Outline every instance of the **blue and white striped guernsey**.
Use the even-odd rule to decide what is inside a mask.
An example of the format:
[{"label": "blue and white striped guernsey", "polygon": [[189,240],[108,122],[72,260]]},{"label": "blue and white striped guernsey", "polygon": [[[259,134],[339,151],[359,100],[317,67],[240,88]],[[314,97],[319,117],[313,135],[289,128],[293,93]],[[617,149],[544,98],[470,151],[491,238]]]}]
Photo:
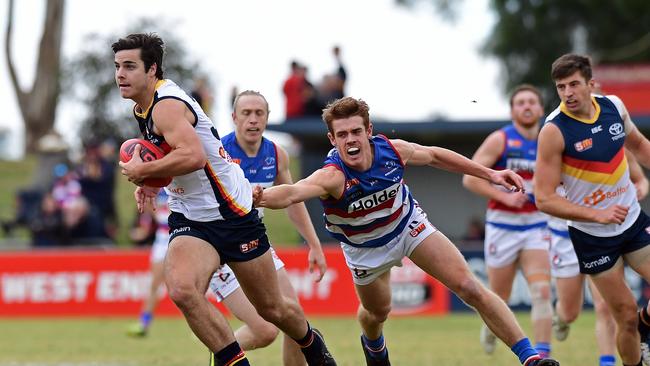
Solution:
[{"label": "blue and white striped guernsey", "polygon": [[[278,172],[278,164],[277,149],[275,143],[263,137],[257,155],[249,158],[237,142],[235,133],[233,132],[226,135],[222,138],[222,143],[234,162],[238,163],[243,171],[245,176],[253,186],[259,186],[266,188],[273,186]],[[259,218],[263,217],[263,207],[257,207]]]},{"label": "blue and white striped guernsey", "polygon": [[330,151],[324,163],[324,167],[332,166],[340,170],[345,176],[345,187],[343,195],[339,200],[332,197],[320,200],[324,208],[324,216],[326,227],[332,237],[341,242],[357,247],[379,247],[386,244],[405,230],[412,212],[416,203],[403,181],[404,165],[398,153],[387,138],[381,134],[371,138],[370,145],[374,150],[374,157],[371,167],[367,171],[361,172],[348,168],[341,159],[336,148]]}]

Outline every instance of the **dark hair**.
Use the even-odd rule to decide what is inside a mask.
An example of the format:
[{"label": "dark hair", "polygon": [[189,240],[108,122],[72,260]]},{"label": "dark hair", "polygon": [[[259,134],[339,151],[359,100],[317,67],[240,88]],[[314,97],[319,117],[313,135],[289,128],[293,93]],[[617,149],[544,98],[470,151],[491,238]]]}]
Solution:
[{"label": "dark hair", "polygon": [[366,130],[368,130],[370,121],[369,114],[369,105],[363,100],[350,97],[344,97],[329,103],[323,111],[322,117],[327,125],[329,131],[333,133],[331,124],[333,120],[348,118],[354,116],[358,116],[362,117]]},{"label": "dark hair", "polygon": [[565,54],[554,61],[552,65],[551,75],[553,80],[563,79],[572,75],[578,70],[584,78],[588,81],[592,79],[591,61],[590,57],[576,54]]},{"label": "dark hair", "polygon": [[510,104],[511,108],[513,106],[513,102],[517,94],[524,91],[530,91],[534,93],[538,98],[540,105],[543,105],[543,98],[539,89],[534,86],[530,84],[520,84],[514,88],[510,95]]},{"label": "dark hair", "polygon": [[149,71],[149,70],[153,64],[157,64],[156,78],[163,79],[163,66],[164,42],[156,33],[137,33],[135,34],[131,34],[113,43],[111,47],[114,53],[123,50],[140,49],[140,57],[144,63],[145,71]]}]

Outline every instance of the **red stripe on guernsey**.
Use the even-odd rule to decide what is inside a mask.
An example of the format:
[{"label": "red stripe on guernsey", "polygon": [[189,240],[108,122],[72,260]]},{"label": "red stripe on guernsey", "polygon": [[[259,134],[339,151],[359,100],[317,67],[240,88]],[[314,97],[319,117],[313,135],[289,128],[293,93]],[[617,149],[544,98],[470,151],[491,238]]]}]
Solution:
[{"label": "red stripe on guernsey", "polygon": [[244,354],[243,350],[232,359],[230,361],[226,362],[224,366],[230,366],[238,364],[238,363],[246,358],[245,354]]},{"label": "red stripe on guernsey", "polygon": [[362,230],[347,230],[340,226],[339,226],[343,232],[345,236],[349,237],[360,234],[371,232],[380,227],[385,226],[398,219],[403,211],[403,205],[399,209],[392,214],[384,221],[372,226],[370,226]]},{"label": "red stripe on guernsey", "polygon": [[370,209],[366,209],[355,211],[350,213],[344,210],[339,209],[335,208],[324,208],[325,215],[330,215],[330,214],[346,218],[356,218],[368,215],[370,213],[382,210],[382,209],[391,208],[396,198],[393,198],[377,206]]},{"label": "red stripe on guernsey", "polygon": [[529,181],[533,179],[533,173],[528,171],[516,171],[517,174],[521,176],[524,180],[529,180]]},{"label": "red stripe on guernsey", "polygon": [[517,213],[527,213],[539,211],[536,206],[533,202],[526,202],[523,207],[519,208],[511,207],[504,204],[500,202],[493,200],[488,200],[488,209]]},{"label": "red stripe on guernsey", "polygon": [[215,186],[218,190],[219,195],[216,200],[221,204],[225,202],[230,210],[237,215],[242,217],[246,215],[247,213],[244,208],[239,206],[235,201],[233,197],[225,190],[221,182],[213,170],[210,164],[206,164],[204,171],[208,172],[207,177],[212,181],[213,191]]},{"label": "red stripe on guernsey", "polygon": [[603,173],[610,174],[616,170],[625,157],[624,149],[625,148],[621,147],[617,154],[608,162],[603,162],[583,160],[574,158],[567,156],[563,156],[563,163],[568,165],[577,169],[593,172]]}]

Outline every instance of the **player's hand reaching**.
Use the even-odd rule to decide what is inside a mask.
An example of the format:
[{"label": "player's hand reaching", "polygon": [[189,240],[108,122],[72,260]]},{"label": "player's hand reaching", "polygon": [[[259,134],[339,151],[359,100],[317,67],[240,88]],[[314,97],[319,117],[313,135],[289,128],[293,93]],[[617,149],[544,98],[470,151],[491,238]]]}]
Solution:
[{"label": "player's hand reaching", "polygon": [[160,189],[160,188],[156,187],[140,186],[135,189],[134,196],[136,201],[137,207],[139,213],[143,213],[148,203],[151,207],[155,210],[154,201]]},{"label": "player's hand reaching", "polygon": [[325,274],[327,267],[325,256],[319,244],[318,246],[313,249],[309,250],[308,258],[309,270],[313,275],[315,282],[320,282]]},{"label": "player's hand reaching", "polygon": [[513,192],[520,192],[525,193],[524,182],[523,178],[516,173],[511,170],[507,169],[505,170],[492,170],[490,174],[490,181],[495,184],[500,185]]},{"label": "player's hand reaching", "polygon": [[624,222],[629,210],[629,206],[616,205],[612,205],[604,209],[597,210],[596,222],[603,224],[610,224],[612,223],[617,224],[621,224]]},{"label": "player's hand reaching", "polygon": [[137,169],[140,164],[143,164],[143,161],[141,157],[141,145],[137,144],[134,148],[133,153],[131,159],[127,162],[119,162],[119,166],[122,168],[121,173],[122,175],[126,176],[129,181],[139,186],[141,186],[144,178],[137,173]]},{"label": "player's hand reaching", "polygon": [[253,197],[253,206],[255,207],[259,207],[259,205],[262,199],[263,195],[263,189],[261,186],[257,185],[255,186],[254,186],[252,191]]},{"label": "player's hand reaching", "polygon": [[521,192],[503,192],[503,193],[499,200],[505,205],[509,207],[516,208],[521,208],[530,200],[528,194]]}]

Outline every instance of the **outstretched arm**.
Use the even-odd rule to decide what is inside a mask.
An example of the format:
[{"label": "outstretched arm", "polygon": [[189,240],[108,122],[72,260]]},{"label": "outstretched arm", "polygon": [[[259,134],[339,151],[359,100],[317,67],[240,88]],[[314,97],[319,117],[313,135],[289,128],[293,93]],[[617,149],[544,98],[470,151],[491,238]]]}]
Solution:
[{"label": "outstretched arm", "polygon": [[[517,208],[521,208],[529,199],[527,195],[520,192],[513,192],[505,191],[496,187],[486,180],[470,175],[464,175],[463,180],[464,187],[476,194],[502,203],[507,206]],[[486,167],[492,167],[499,159],[503,152],[505,144],[505,136],[503,131],[499,130],[490,134],[476,151],[472,160]]]},{"label": "outstretched arm", "polygon": [[[317,283],[323,278],[327,268],[326,260],[319,240],[305,205],[302,201],[289,206],[286,208],[289,219],[291,220],[300,234],[305,240],[309,248],[308,260],[309,262],[309,269],[312,274],[317,269],[316,278]],[[287,152],[281,147],[276,145],[278,158],[278,173],[274,185],[287,184],[292,184],[293,182],[289,168],[289,158]]]},{"label": "outstretched arm", "polygon": [[420,166],[427,165],[452,172],[467,174],[484,179],[495,184],[502,185],[507,189],[513,191],[524,191],[524,186],[523,179],[518,175],[510,170],[502,170],[498,171],[491,169],[471,160],[466,157],[448,149],[432,146],[424,146],[402,140],[391,140],[392,145],[397,149],[405,164]]},{"label": "outstretched arm", "polygon": [[293,184],[284,184],[271,187],[264,190],[257,189],[254,193],[254,199],[256,207],[263,207],[273,209],[282,209],[299,202],[303,202],[308,199],[318,197],[326,197],[331,196],[339,198],[343,191],[345,180],[343,173],[334,167],[325,167],[314,172],[308,177]]}]

